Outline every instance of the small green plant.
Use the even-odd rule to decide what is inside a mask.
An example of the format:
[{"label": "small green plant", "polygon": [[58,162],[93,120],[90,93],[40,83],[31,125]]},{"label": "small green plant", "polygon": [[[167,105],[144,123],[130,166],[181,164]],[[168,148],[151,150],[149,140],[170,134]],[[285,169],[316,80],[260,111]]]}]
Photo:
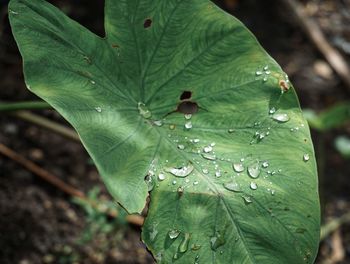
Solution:
[{"label": "small green plant", "polygon": [[[350,122],[350,102],[343,102],[335,105],[325,110],[318,114],[314,111],[310,109],[304,110],[304,115],[308,122],[311,128],[321,132],[325,132],[341,127]],[[345,158],[350,158],[350,137],[342,135],[335,138],[334,145],[335,147],[341,155]]]},{"label": "small green plant", "polygon": [[24,73],[28,89],[48,102],[72,124],[95,163],[110,193],[130,213],[140,213],[146,204],[146,197],[151,196],[148,212],[141,237],[159,263],[279,263],[283,264],[312,263],[317,253],[320,221],[316,164],[308,126],[302,115],[296,95],[286,75],[279,66],[262,48],[251,33],[237,20],[206,0],[105,0],[105,37],[101,38],[70,19],[56,8],[42,0],[10,0],[9,12],[12,29],[24,61]]},{"label": "small green plant", "polygon": [[[88,201],[78,198],[74,198],[74,202],[83,208],[86,214],[86,226],[82,233],[81,237],[78,241],[79,244],[83,245],[88,243],[95,238],[101,235],[106,236],[109,234],[113,234],[114,238],[118,240],[122,238],[124,230],[126,230],[126,226],[127,222],[125,220],[126,215],[125,211],[121,207],[119,211],[118,209],[119,214],[117,218],[111,219],[107,212],[111,212],[116,211],[116,206],[113,202],[109,201],[104,201],[99,198],[100,189],[96,187],[88,193]],[[102,239],[108,243],[111,242],[106,239]],[[93,205],[90,203],[93,202]]]}]

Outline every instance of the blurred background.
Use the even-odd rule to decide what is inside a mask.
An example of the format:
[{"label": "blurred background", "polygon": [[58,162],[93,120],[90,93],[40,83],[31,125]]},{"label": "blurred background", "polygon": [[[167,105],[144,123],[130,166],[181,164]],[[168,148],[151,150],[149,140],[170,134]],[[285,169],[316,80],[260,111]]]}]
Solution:
[{"label": "blurred background", "polygon": [[[67,123],[53,110],[44,109],[45,104],[30,105],[31,111],[9,111],[0,107],[0,263],[18,263],[22,264],[39,263],[155,263],[141,242],[139,235],[142,217],[127,217],[123,211],[114,204],[105,189],[93,164]],[[350,0],[216,0],[218,5],[241,20],[253,32],[264,47],[288,74],[297,91],[302,107],[312,129],[312,134],[318,162],[323,226],[317,264],[350,263],[350,73],[349,69],[350,61]],[[0,0],[0,101],[6,103],[39,100],[25,88],[22,71],[21,59],[10,29],[7,14],[7,1]],[[73,0],[50,0],[70,16],[98,34],[103,36],[103,1]],[[21,109],[23,105],[15,105],[12,110]]]}]

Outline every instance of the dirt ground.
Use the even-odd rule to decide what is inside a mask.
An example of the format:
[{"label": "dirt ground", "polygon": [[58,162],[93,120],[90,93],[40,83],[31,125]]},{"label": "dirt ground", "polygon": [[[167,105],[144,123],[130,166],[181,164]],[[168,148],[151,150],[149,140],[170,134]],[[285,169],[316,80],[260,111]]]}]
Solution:
[{"label": "dirt ground", "polygon": [[[155,263],[140,240],[138,227],[129,225],[122,221],[117,222],[94,213],[84,211],[84,207],[74,203],[70,197],[7,158],[0,156],[0,264],[15,263],[28,264],[37,263]],[[237,17],[255,34],[264,47],[280,64],[288,74],[297,90],[303,108],[308,108],[320,111],[340,102],[349,101],[350,91],[332,70],[327,62],[309,40],[282,1],[268,0],[263,1],[251,0],[216,0],[218,4]],[[0,114],[0,142],[11,148],[81,191],[88,193],[97,185],[100,189],[100,198],[106,200],[110,199],[106,192],[97,172],[82,145],[39,127],[5,114]],[[335,150],[333,141],[340,134],[350,134],[350,125],[346,126],[323,133],[312,131],[319,166],[320,188],[324,222],[348,212],[350,205],[350,163]],[[0,101],[12,102],[38,99],[25,88],[24,84],[20,57],[9,27],[6,8],[7,1],[0,1]],[[350,0],[303,0],[301,2],[308,14],[318,22],[330,43],[339,50],[350,64]],[[73,0],[55,1],[51,2],[60,7],[72,17],[98,34],[103,35],[103,1]],[[345,224],[329,237],[325,238],[321,244],[317,263],[350,263],[350,224]],[[65,125],[69,125],[56,113],[49,110],[38,110],[34,112]],[[100,227],[93,226],[91,219],[97,219],[102,223]],[[90,240],[85,238],[89,235],[93,234]]]}]

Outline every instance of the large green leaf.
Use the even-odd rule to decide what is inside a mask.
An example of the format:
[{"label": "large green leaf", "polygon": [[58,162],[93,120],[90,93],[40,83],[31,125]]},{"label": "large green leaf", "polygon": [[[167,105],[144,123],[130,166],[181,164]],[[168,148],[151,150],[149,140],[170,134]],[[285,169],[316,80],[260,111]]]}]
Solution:
[{"label": "large green leaf", "polygon": [[[160,263],[284,263],[312,263],[316,255],[319,236],[319,210],[315,159],[308,127],[301,113],[295,93],[284,73],[273,59],[264,51],[250,32],[237,20],[206,0],[107,0],[105,11],[106,38],[100,38],[67,17],[54,7],[42,0],[12,0],[9,9],[12,28],[24,60],[25,79],[29,89],[48,102],[64,116],[77,130],[83,143],[95,162],[111,194],[131,213],[140,212],[144,207],[150,190],[150,205],[143,231],[143,240]],[[190,112],[194,115],[183,115]]]}]

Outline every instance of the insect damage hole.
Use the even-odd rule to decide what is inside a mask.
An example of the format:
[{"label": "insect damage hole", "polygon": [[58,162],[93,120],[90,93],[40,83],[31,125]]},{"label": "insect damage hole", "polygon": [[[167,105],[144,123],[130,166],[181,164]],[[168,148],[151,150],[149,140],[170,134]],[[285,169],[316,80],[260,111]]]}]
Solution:
[{"label": "insect damage hole", "polygon": [[180,100],[186,100],[191,98],[192,94],[192,92],[190,91],[183,91],[183,92],[180,96]]},{"label": "insect damage hole", "polygon": [[198,107],[197,103],[189,101],[184,101],[179,104],[177,108],[177,112],[179,112],[185,114],[193,114],[197,112],[199,107]]},{"label": "insect damage hole", "polygon": [[145,18],[144,25],[143,23],[144,28],[148,28],[152,25],[152,21],[153,22],[151,18],[147,18],[146,20]]}]

